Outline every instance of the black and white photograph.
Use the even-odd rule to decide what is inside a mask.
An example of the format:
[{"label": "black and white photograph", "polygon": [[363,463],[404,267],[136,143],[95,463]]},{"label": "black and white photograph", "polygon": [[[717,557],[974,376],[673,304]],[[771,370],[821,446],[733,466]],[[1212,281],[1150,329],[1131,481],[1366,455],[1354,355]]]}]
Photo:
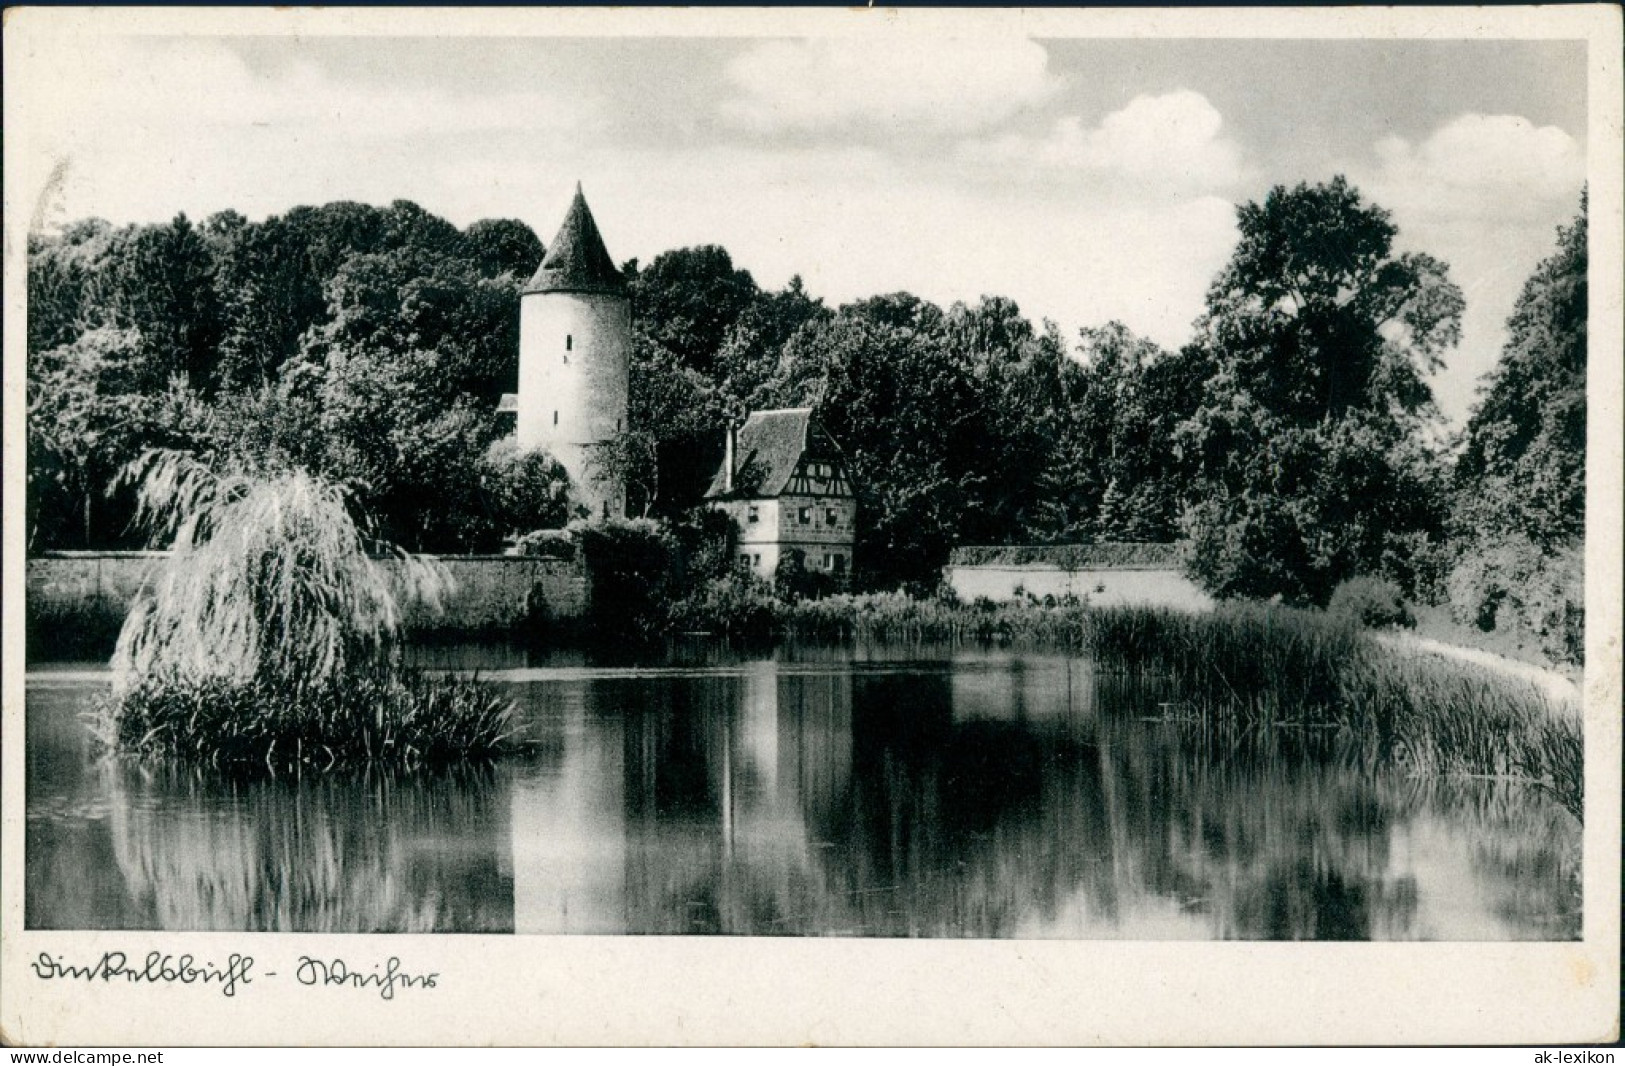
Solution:
[{"label": "black and white photograph", "polygon": [[[739,1042],[981,1041],[942,1012],[1007,965],[1015,995],[1047,982],[1032,960],[1161,1016],[1153,989],[1258,971],[1283,1021],[1159,1016],[1169,1039],[1352,1039],[1358,1017],[1317,1018],[1298,973],[1327,972],[1407,1000],[1394,1023],[1409,1037],[1600,1039],[1619,1021],[1619,11],[1600,7],[1467,13],[1256,12],[1204,33],[1199,12],[527,11],[10,11],[6,39],[5,1029],[10,1040],[74,1044],[116,1026],[183,1044],[174,1014],[221,1011],[198,1032],[258,1033],[255,1002],[308,1012],[309,1040],[452,1042],[726,1042],[717,976],[749,1004],[783,971],[782,1015],[741,1024]],[[953,982],[927,1012],[858,1021],[885,972]],[[990,1020],[994,1039],[1136,1043],[1134,1023],[1058,1016],[1028,1031]],[[501,968],[524,965],[584,1004],[574,1020],[529,1018]],[[663,990],[619,1020],[590,991],[643,972]],[[859,973],[819,1000],[817,959]],[[1490,1016],[1471,990],[1492,988],[1529,1008]],[[1459,956],[1458,985],[1410,973]]]}]

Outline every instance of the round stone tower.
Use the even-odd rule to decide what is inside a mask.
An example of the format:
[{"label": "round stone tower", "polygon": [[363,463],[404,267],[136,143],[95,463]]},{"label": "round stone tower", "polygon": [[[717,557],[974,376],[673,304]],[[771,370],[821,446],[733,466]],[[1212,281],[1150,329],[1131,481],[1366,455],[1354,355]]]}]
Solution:
[{"label": "round stone tower", "polygon": [[570,474],[575,500],[589,509],[593,517],[624,516],[625,488],[604,469],[600,450],[626,428],[631,324],[630,302],[625,280],[608,253],[578,184],[571,206],[542,263],[522,293],[516,439],[520,449],[542,448],[558,459]]}]

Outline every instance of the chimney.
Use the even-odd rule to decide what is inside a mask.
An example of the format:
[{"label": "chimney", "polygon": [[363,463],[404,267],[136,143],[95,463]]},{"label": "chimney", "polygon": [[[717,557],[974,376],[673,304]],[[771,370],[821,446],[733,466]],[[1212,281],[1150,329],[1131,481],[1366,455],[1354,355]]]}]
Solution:
[{"label": "chimney", "polygon": [[731,493],[733,489],[735,468],[736,442],[737,430],[731,418],[726,422],[725,441],[724,474],[723,493]]}]

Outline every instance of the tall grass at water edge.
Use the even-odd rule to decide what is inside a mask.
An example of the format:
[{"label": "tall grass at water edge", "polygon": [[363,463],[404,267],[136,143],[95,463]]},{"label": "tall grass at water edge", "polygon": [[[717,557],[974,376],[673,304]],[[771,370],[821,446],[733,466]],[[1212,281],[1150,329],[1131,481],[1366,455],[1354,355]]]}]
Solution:
[{"label": "tall grass at water edge", "polygon": [[148,679],[100,700],[87,713],[93,733],[107,749],[138,758],[162,758],[235,770],[290,772],[378,766],[409,770],[491,759],[512,747],[511,703],[479,681],[410,672],[375,671],[335,681],[289,688],[263,680],[243,682],[225,678],[191,679],[173,676]]},{"label": "tall grass at water edge", "polygon": [[1131,609],[1099,611],[1080,629],[1077,645],[1104,666],[1153,670],[1174,676],[1185,696],[1173,713],[1195,717],[1212,729],[1291,728],[1329,731],[1349,750],[1372,763],[1422,775],[1489,777],[1523,783],[1546,791],[1578,819],[1583,807],[1583,730],[1579,714],[1553,705],[1535,685],[1475,666],[1385,649],[1354,624],[1315,612],[1235,604],[1206,615]]},{"label": "tall grass at water edge", "polygon": [[780,631],[796,637],[899,641],[991,641],[1060,648],[1091,657],[1100,669],[1140,671],[1171,677],[1178,683],[1182,699],[1166,708],[1168,715],[1207,732],[1287,729],[1321,731],[1375,766],[1395,767],[1415,774],[1496,778],[1541,788],[1579,819],[1583,805],[1583,734],[1581,717],[1574,709],[1556,706],[1532,683],[1474,665],[1386,649],[1352,621],[1320,612],[1251,604],[1227,604],[1202,615],[1154,608],[1035,605],[1018,601],[966,605],[894,594],[840,596],[790,605],[779,614]]}]

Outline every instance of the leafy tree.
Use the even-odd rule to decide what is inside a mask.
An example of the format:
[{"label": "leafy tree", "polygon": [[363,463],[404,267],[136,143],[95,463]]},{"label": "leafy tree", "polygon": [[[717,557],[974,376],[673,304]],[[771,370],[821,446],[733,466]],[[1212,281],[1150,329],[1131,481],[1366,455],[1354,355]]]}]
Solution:
[{"label": "leafy tree", "polygon": [[446,256],[454,254],[461,241],[461,234],[450,222],[425,210],[411,201],[395,200],[383,214],[384,231],[383,246],[387,249],[411,248]]},{"label": "leafy tree", "polygon": [[88,219],[68,225],[59,235],[30,234],[28,238],[28,350],[32,354],[73,342],[85,330],[107,325],[88,294],[103,266],[115,233],[111,225],[102,219]]},{"label": "leafy tree", "polygon": [[716,356],[715,377],[720,404],[730,417],[737,419],[755,409],[771,409],[780,405],[774,393],[786,344],[804,325],[827,321],[830,313],[823,303],[806,295],[800,276],[794,276],[783,291],[758,293],[735,321]]},{"label": "leafy tree", "polygon": [[1499,362],[1487,377],[1481,400],[1468,423],[1465,445],[1454,470],[1455,503],[1452,516],[1457,557],[1448,579],[1449,602],[1458,621],[1490,629],[1521,631],[1537,638],[1545,652],[1556,661],[1581,663],[1584,651],[1584,566],[1587,323],[1588,305],[1587,205],[1583,196],[1578,217],[1559,230],[1556,253],[1539,264],[1527,282],[1508,324],[1508,338]]},{"label": "leafy tree", "polygon": [[1196,571],[1215,594],[1266,599],[1279,595],[1290,602],[1323,604],[1338,583],[1356,574],[1383,570],[1388,554],[1403,534],[1435,533],[1441,528],[1442,467],[1418,438],[1395,434],[1390,425],[1366,412],[1306,428],[1275,418],[1251,424],[1259,436],[1239,447],[1226,474],[1233,480],[1194,500],[1187,514]]},{"label": "leafy tree", "polygon": [[125,532],[125,514],[105,501],[117,470],[152,442],[182,444],[197,414],[186,393],[169,385],[160,386],[148,380],[143,341],[136,331],[105,329],[86,331],[73,342],[38,354],[28,378],[29,542],[33,548],[73,543],[88,547],[119,539]]},{"label": "leafy tree", "polygon": [[222,304],[224,323],[216,372],[216,387],[226,392],[265,386],[273,382],[283,365],[298,351],[301,336],[326,315],[322,278],[312,267],[308,233],[300,224],[301,214],[292,211],[287,218],[272,217],[257,225],[244,223],[235,213],[213,217],[205,224],[216,246],[216,280]]},{"label": "leafy tree", "polygon": [[1393,254],[1392,245],[1397,231],[1387,211],[1366,203],[1340,175],[1322,186],[1273,187],[1262,204],[1247,203],[1238,207],[1239,244],[1208,293],[1206,314],[1197,322],[1198,342],[1219,355],[1235,389],[1247,392],[1264,409],[1303,424],[1349,411],[1396,406],[1414,414],[1432,402],[1422,374],[1440,367],[1440,354],[1458,342],[1464,300],[1441,261],[1420,253]]},{"label": "leafy tree", "polygon": [[35,236],[30,239],[30,347],[33,352],[71,342],[86,330],[113,329],[132,331],[141,338],[138,362],[151,382],[161,383],[178,374],[203,384],[213,364],[222,328],[222,313],[215,291],[212,253],[202,234],[181,214],[167,225],[131,226],[116,230],[97,220],[73,225],[57,238]]},{"label": "leafy tree", "polygon": [[482,276],[490,278],[506,273],[521,283],[528,281],[538,268],[544,256],[543,244],[530,227],[521,221],[509,219],[484,219],[473,223],[464,230],[457,248],[458,255],[469,262]]},{"label": "leafy tree", "polygon": [[1423,254],[1393,254],[1394,225],[1339,176],[1323,186],[1274,187],[1262,203],[1238,208],[1241,238],[1236,251],[1211,288],[1195,345],[1210,368],[1200,406],[1177,428],[1176,443],[1194,473],[1186,524],[1194,545],[1193,572],[1214,593],[1323,603],[1340,580],[1381,566],[1395,540],[1442,532],[1438,457],[1423,443],[1426,422],[1436,416],[1424,375],[1457,340],[1463,300],[1444,264]]},{"label": "leafy tree", "polygon": [[591,458],[588,474],[621,485],[626,490],[628,514],[647,519],[657,506],[665,503],[662,497],[659,458],[661,443],[652,432],[627,428],[609,441],[600,444]]},{"label": "leafy tree", "polygon": [[653,343],[673,354],[682,366],[708,376],[714,374],[717,355],[738,318],[751,306],[760,292],[749,272],[735,268],[726,249],[710,245],[664,252],[632,275],[631,293],[639,327]]},{"label": "leafy tree", "polygon": [[856,557],[864,569],[858,579],[872,585],[929,584],[954,545],[1004,540],[1022,501],[1024,439],[1007,434],[1008,422],[994,413],[1003,378],[985,373],[987,354],[955,348],[948,339],[948,317],[938,307],[907,294],[893,294],[843,306],[824,328],[797,334],[785,376],[808,383],[802,401],[815,403],[820,420],[844,452],[852,468],[863,508]]},{"label": "leafy tree", "polygon": [[419,250],[408,249],[352,255],[327,284],[328,320],[305,335],[306,352],[318,355],[328,345],[365,346],[398,353],[429,349],[438,355],[442,387],[451,396],[462,392],[494,404],[502,392],[514,388],[517,374],[519,285],[509,274],[485,279],[463,260],[437,258]]},{"label": "leafy tree", "polygon": [[376,348],[341,346],[328,351],[319,385],[319,430],[324,446],[326,470],[361,483],[361,501],[377,516],[390,539],[418,550],[488,546],[495,531],[479,492],[482,459],[498,431],[490,410],[466,397],[447,397],[440,358],[433,352],[396,353]]},{"label": "leafy tree", "polygon": [[1052,360],[1028,401],[1009,405],[1013,411],[1030,410],[1048,445],[1035,493],[1038,498],[1023,518],[1022,536],[1042,542],[1136,541],[1167,542],[1176,538],[1186,482],[1178,454],[1169,447],[1175,426],[1196,409],[1195,395],[1200,381],[1189,352],[1171,353],[1114,322],[1080,331],[1079,359]]},{"label": "leafy tree", "polygon": [[539,450],[519,451],[513,437],[505,437],[493,443],[484,456],[481,483],[495,532],[512,538],[539,529],[562,529],[569,520],[568,505],[569,478],[563,467],[551,455]]},{"label": "leafy tree", "polygon": [[140,331],[156,376],[163,378],[178,374],[203,386],[213,366],[222,330],[222,312],[213,281],[214,268],[210,251],[203,237],[184,215],[178,215],[169,225],[139,228],[117,245],[106,270],[110,290],[106,295],[112,325]]},{"label": "leafy tree", "polygon": [[640,331],[634,335],[629,371],[629,432],[604,455],[604,462],[614,465],[631,491],[634,512],[674,514],[698,500],[721,458],[721,437],[725,419],[712,382],[703,374],[685,365],[678,356]]},{"label": "leafy tree", "polygon": [[1456,465],[1456,524],[1463,535],[1501,537],[1517,532],[1550,552],[1583,536],[1585,509],[1587,312],[1587,212],[1584,200],[1577,218],[1559,230],[1557,252],[1539,264],[1527,282],[1508,324],[1508,338],[1498,365],[1488,374],[1481,400],[1468,423],[1466,445]]}]

